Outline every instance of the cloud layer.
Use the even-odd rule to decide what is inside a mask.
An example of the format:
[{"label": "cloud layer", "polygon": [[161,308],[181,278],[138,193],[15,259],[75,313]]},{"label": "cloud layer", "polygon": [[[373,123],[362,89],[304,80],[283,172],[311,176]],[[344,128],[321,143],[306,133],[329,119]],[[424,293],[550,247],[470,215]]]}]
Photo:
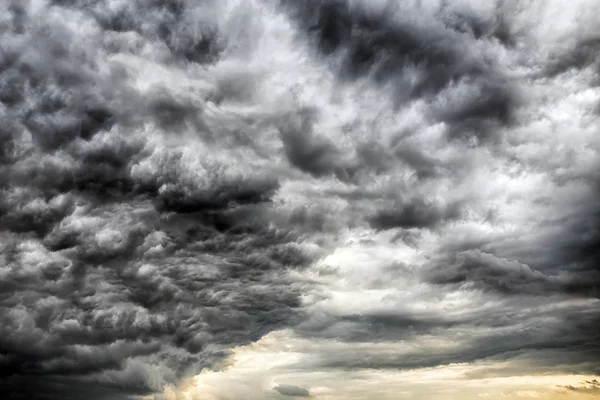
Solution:
[{"label": "cloud layer", "polygon": [[[358,398],[385,397],[398,388],[390,383],[388,373],[474,364],[481,380],[501,364],[510,374],[579,374],[586,384],[566,383],[561,390],[594,395],[594,375],[600,374],[600,291],[599,122],[600,114],[599,7],[592,0],[511,2],[378,1],[190,0],[149,1],[28,0],[3,2],[0,9],[0,396],[47,399],[115,399],[178,395],[178,385],[210,379],[210,398],[347,398],[347,390],[327,388],[327,379],[363,380],[382,388]],[[294,356],[272,370],[268,363],[292,349]],[[252,349],[255,373],[246,373],[245,349]],[[422,388],[407,386],[405,398],[423,398]]]}]

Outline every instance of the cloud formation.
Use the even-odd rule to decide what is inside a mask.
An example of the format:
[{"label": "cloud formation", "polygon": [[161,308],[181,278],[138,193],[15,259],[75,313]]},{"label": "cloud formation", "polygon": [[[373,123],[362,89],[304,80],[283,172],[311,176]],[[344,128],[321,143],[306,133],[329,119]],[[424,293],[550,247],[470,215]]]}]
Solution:
[{"label": "cloud formation", "polygon": [[272,390],[274,390],[285,396],[300,397],[310,397],[310,392],[306,389],[297,386],[291,385],[278,385]]},{"label": "cloud formation", "polygon": [[[339,380],[367,382],[355,398],[385,397],[400,389],[406,398],[423,398],[423,388],[406,378],[396,387],[387,375],[408,370],[426,377],[430,368],[448,371],[472,396],[487,395],[476,382],[501,372],[512,377],[547,373],[584,376],[587,384],[564,383],[564,391],[592,393],[600,367],[599,175],[600,63],[597,53],[600,7],[593,1],[480,2],[323,0],[319,1],[252,0],[202,1],[28,0],[0,4],[0,395],[7,398],[76,399],[166,398],[186,390],[198,399],[311,397],[324,399],[349,398]],[[474,386],[452,374],[454,364],[479,366],[469,372]],[[527,398],[528,389],[518,384],[511,395]],[[186,381],[212,389],[181,389]],[[453,395],[440,386],[428,395]],[[276,353],[287,354],[278,365]]]},{"label": "cloud formation", "polygon": [[592,393],[592,394],[596,393],[600,393],[600,382],[596,379],[585,381],[578,385],[568,385],[563,388],[576,392]]}]

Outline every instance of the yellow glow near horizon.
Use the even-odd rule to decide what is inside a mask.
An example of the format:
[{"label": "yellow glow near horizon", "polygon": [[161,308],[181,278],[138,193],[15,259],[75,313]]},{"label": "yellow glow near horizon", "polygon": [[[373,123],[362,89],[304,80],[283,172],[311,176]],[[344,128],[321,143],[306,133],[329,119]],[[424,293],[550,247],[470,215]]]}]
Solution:
[{"label": "yellow glow near horizon", "polygon": [[600,398],[598,387],[585,386],[585,382],[596,378],[589,375],[574,375],[565,373],[537,374],[529,367],[521,365],[517,361],[485,362],[466,364],[453,364],[431,368],[422,368],[409,370],[375,369],[364,369],[348,370],[319,368],[311,365],[320,345],[296,337],[288,331],[272,332],[255,343],[235,349],[225,368],[219,371],[206,370],[178,387],[165,390],[165,400],[225,400],[292,399],[297,397],[279,395],[273,388],[281,384],[289,384],[308,389],[315,400],[354,400],[373,399],[382,400],[405,399],[440,400],[487,400],[526,399],[557,400],[561,399],[588,400]]}]

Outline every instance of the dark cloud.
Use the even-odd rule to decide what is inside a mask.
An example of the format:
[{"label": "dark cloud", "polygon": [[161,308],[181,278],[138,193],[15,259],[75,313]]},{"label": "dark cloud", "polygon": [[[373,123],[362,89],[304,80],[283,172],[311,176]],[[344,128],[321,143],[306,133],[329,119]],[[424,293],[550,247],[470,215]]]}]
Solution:
[{"label": "dark cloud", "polygon": [[[314,38],[320,50],[326,54],[343,51],[341,73],[350,77],[372,74],[376,80],[386,80],[392,77],[401,78],[401,68],[420,65],[430,70],[431,74],[411,88],[415,95],[432,90],[439,90],[453,78],[470,70],[474,70],[474,66],[460,65],[464,60],[458,60],[454,48],[448,37],[438,36],[437,32],[426,33],[413,26],[396,23],[386,12],[369,11],[359,6],[352,7],[347,1],[333,1],[319,2],[315,1],[300,5],[292,4],[301,25]],[[433,80],[434,72],[437,77]]]},{"label": "dark cloud", "polygon": [[323,55],[336,57],[340,60],[333,63],[342,79],[353,79],[366,75],[381,85],[391,83],[399,106],[413,99],[424,98],[439,98],[439,108],[435,109],[434,118],[448,124],[449,137],[475,137],[479,139],[487,139],[498,134],[497,127],[507,125],[512,119],[513,111],[518,104],[514,91],[503,77],[493,60],[483,60],[473,55],[469,48],[475,43],[485,41],[492,43],[499,40],[505,44],[511,41],[505,20],[499,17],[494,21],[480,21],[476,16],[443,9],[435,20],[429,20],[427,14],[416,5],[394,7],[390,2],[379,11],[364,5],[341,1],[283,2],[292,12],[300,26],[315,43]]},{"label": "dark cloud", "polygon": [[16,376],[5,378],[0,378],[0,394],[5,398],[10,399],[61,400],[59,399],[72,400],[76,400],[85,398],[109,400],[120,400],[127,396],[134,396],[147,395],[148,391],[144,389],[143,384],[138,387],[134,381],[121,383],[116,383],[107,382],[99,384],[72,377],[58,375],[41,379],[32,374],[28,376]]},{"label": "dark cloud", "polygon": [[417,228],[433,228],[437,225],[460,217],[460,211],[458,205],[441,206],[426,203],[423,199],[417,199],[391,208],[378,211],[370,220],[370,224],[373,228],[384,230],[395,228],[402,228],[406,229]]},{"label": "dark cloud", "polygon": [[464,85],[464,92],[458,97],[451,93],[449,98],[443,98],[437,111],[437,117],[449,125],[448,135],[452,139],[456,138],[467,139],[471,136],[483,141],[497,141],[498,137],[493,135],[498,133],[498,127],[509,125],[513,119],[514,110],[518,103],[515,95],[508,82],[489,77],[482,78],[466,79],[462,80],[459,85]]},{"label": "dark cloud", "polygon": [[[313,337],[332,339],[356,344],[367,341],[379,342],[416,339],[420,335],[428,333],[435,329],[446,328],[458,325],[463,321],[443,321],[438,318],[429,318],[408,313],[373,312],[356,315],[331,316],[327,314],[315,315],[298,326],[296,330],[305,335]],[[372,364],[377,362],[371,359]]]},{"label": "dark cloud", "polygon": [[[533,235],[522,244],[518,238],[507,238],[505,244],[484,241],[468,244],[462,249],[445,249],[451,256],[445,261],[446,265],[437,265],[431,276],[436,276],[435,280],[448,278],[453,275],[460,282],[464,276],[464,282],[478,282],[486,287],[499,289],[504,285],[505,290],[534,294],[550,291],[561,291],[574,296],[598,297],[600,285],[600,271],[598,267],[599,253],[598,253],[600,217],[598,206],[594,200],[598,195],[598,187],[597,178],[578,177],[564,180],[561,185],[576,185],[582,188],[578,203],[568,203],[566,210],[559,210],[559,216],[544,219],[539,225],[540,235]],[[501,264],[521,265],[516,269],[497,268]],[[535,278],[529,273],[523,273],[527,270],[534,272]],[[504,254],[500,258],[491,254]],[[519,270],[519,278],[514,274]]]},{"label": "dark cloud", "polygon": [[289,121],[280,129],[281,137],[287,157],[292,165],[316,177],[320,177],[328,175],[335,175],[339,180],[351,180],[357,168],[353,166],[350,162],[346,160],[344,154],[328,139],[326,135],[318,135],[313,130],[313,121],[315,118],[309,110],[293,120]]},{"label": "dark cloud", "polygon": [[309,390],[295,385],[280,384],[276,386],[273,390],[274,390],[281,394],[285,396],[300,397],[311,397]]},{"label": "dark cloud", "polygon": [[478,15],[471,9],[465,7],[464,9],[448,7],[448,3],[444,3],[442,7],[442,19],[445,25],[451,30],[465,34],[479,40],[485,39],[490,40],[495,40],[507,47],[511,47],[515,46],[518,38],[511,28],[508,15],[501,1],[496,4],[496,14],[486,16]]},{"label": "dark cloud", "polygon": [[[381,318],[366,316],[359,317],[365,322],[360,328],[347,326],[340,330],[340,338],[356,343],[349,352],[333,348],[317,355],[317,363],[320,367],[353,370],[358,368],[375,369],[403,369],[426,368],[457,363],[468,363],[484,360],[491,362],[514,360],[526,360],[535,364],[537,370],[552,368],[559,364],[572,367],[572,372],[584,374],[597,373],[599,352],[597,331],[594,327],[598,322],[598,314],[592,310],[576,311],[570,316],[557,311],[542,313],[539,303],[526,301],[521,304],[521,309],[507,309],[469,316],[464,315],[454,320],[440,316],[426,322],[419,316],[410,320],[399,313]],[[355,335],[348,337],[341,332],[353,331]],[[380,347],[370,347],[369,343],[379,343]],[[412,343],[407,348],[401,343]],[[321,337],[317,329],[316,336]]]},{"label": "dark cloud", "polygon": [[[531,144],[511,130],[538,131],[537,122],[556,111],[541,86],[565,78],[567,71],[597,70],[596,38],[578,38],[562,49],[538,55],[515,19],[501,6],[487,14],[448,5],[431,10],[416,4],[378,8],[370,3],[343,1],[259,2],[234,7],[223,1],[142,1],[32,0],[0,2],[0,373],[0,396],[7,398],[60,399],[120,399],[155,393],[205,368],[217,368],[233,347],[248,344],[277,329],[290,328],[305,339],[330,339],[356,346],[356,352],[318,355],[319,366],[341,368],[410,368],[539,354],[542,361],[597,372],[598,346],[597,325],[599,223],[597,159],[590,155],[582,163],[544,156],[534,163],[527,156]],[[406,244],[428,260],[424,265],[378,266],[353,281],[372,249],[355,258],[342,256],[343,268],[305,272],[317,257],[347,243],[377,243],[390,233],[389,254]],[[361,345],[435,338],[457,346],[416,346],[410,354],[382,353]],[[379,291],[366,305],[329,299],[319,282],[328,280],[359,297]],[[446,313],[423,306],[455,297],[464,309]],[[291,397],[312,397],[307,388],[279,384],[273,391]],[[464,226],[493,221],[500,233],[472,234]],[[566,137],[590,154],[598,149],[569,129]],[[332,300],[327,311],[305,304],[312,298]],[[544,67],[530,68],[523,51],[543,59]],[[594,125],[581,112],[568,129]],[[517,180],[509,197],[500,194],[509,178]],[[547,204],[533,203],[538,184]],[[495,220],[486,209],[500,207]],[[586,98],[575,90],[565,98]],[[506,218],[516,228],[506,234]]]},{"label": "dark cloud", "polygon": [[[166,44],[173,60],[204,64],[215,61],[223,46],[208,14],[207,27],[194,31],[197,21],[187,19],[188,2],[135,2],[115,12],[106,2],[54,1],[41,25],[36,23],[31,3],[9,7],[16,27],[0,41],[2,48],[0,87],[3,125],[0,135],[0,233],[2,237],[0,249],[0,395],[7,398],[64,399],[119,399],[156,392],[223,359],[230,347],[255,341],[273,329],[286,326],[300,316],[300,294],[284,275],[287,270],[302,268],[310,263],[292,231],[271,226],[265,213],[280,185],[276,177],[237,167],[235,160],[212,157],[219,147],[199,153],[183,146],[157,143],[194,132],[204,146],[216,146],[199,103],[164,87],[152,87],[144,94],[132,84],[132,75],[114,63],[106,63],[104,52],[125,54],[132,50],[131,32],[143,36],[142,46],[156,46],[147,56],[160,58],[160,40]],[[86,22],[79,33],[60,26],[54,18],[63,12]],[[221,97],[237,96],[233,85]],[[125,47],[114,46],[117,37]]]},{"label": "dark cloud", "polygon": [[477,250],[460,252],[453,259],[437,262],[428,268],[426,279],[432,283],[441,284],[457,284],[472,283],[486,289],[496,290],[509,293],[519,292],[532,295],[538,295],[547,291],[556,291],[561,289],[560,279],[552,279],[539,271],[532,270],[529,266],[517,262],[499,258],[491,254],[487,254]]},{"label": "dark cloud", "polygon": [[[92,106],[79,108],[79,106],[74,106],[75,109],[67,110],[68,105],[59,103],[52,105],[48,104],[48,113],[38,113],[38,110],[29,115],[25,116],[24,124],[27,129],[34,134],[41,147],[52,151],[65,143],[76,138],[89,139],[101,130],[109,128],[112,115],[110,111]],[[76,98],[73,102],[80,102]],[[39,105],[44,108],[46,104]],[[51,102],[55,99],[47,99]]]},{"label": "dark cloud", "polygon": [[153,1],[134,1],[127,4],[114,7],[103,1],[96,2],[76,1],[58,1],[52,2],[58,6],[68,8],[78,8],[90,14],[105,32],[125,33],[134,32],[150,40],[162,42],[170,52],[170,60],[178,62],[182,61],[203,64],[207,64],[215,62],[225,48],[225,39],[216,26],[215,21],[205,14],[201,24],[194,19],[196,11],[209,12],[214,3],[209,1],[196,5],[184,0]]},{"label": "dark cloud", "polygon": [[436,177],[442,174],[448,168],[441,162],[431,157],[413,146],[401,144],[396,147],[395,153],[398,158],[407,165],[414,169],[417,175],[420,179],[424,179]]},{"label": "dark cloud", "polygon": [[598,50],[600,47],[600,39],[595,37],[590,37],[585,39],[577,41],[573,47],[552,56],[550,61],[542,73],[545,77],[552,77],[566,72],[570,70],[581,70],[591,66],[600,74],[600,60],[598,56]]},{"label": "dark cloud", "polygon": [[156,88],[149,94],[148,109],[148,117],[155,118],[161,128],[171,131],[175,131],[179,129],[184,128],[187,124],[191,124],[202,133],[208,133],[208,128],[203,124],[202,117],[202,110],[189,99],[176,98],[165,88]]},{"label": "dark cloud", "polygon": [[[126,373],[127,363],[139,359],[168,369],[155,372],[157,381],[169,381],[209,366],[223,354],[218,349],[251,341],[295,318],[300,296],[278,274],[288,268],[301,267],[309,261],[292,243],[293,237],[249,222],[243,223],[239,216],[216,215],[212,223],[205,218],[173,216],[164,221],[151,209],[136,222],[131,212],[140,213],[140,208],[129,212],[111,207],[83,216],[67,217],[44,238],[44,245],[29,241],[4,245],[2,253],[5,272],[2,281],[2,370],[13,379],[44,385],[54,382],[54,377],[78,375],[97,383],[94,375],[112,371],[117,376]],[[152,391],[160,389],[142,376],[139,382],[140,390]]]},{"label": "dark cloud", "polygon": [[577,392],[595,394],[600,394],[600,382],[596,379],[592,380],[584,381],[580,383],[580,384],[576,386],[572,385],[562,386],[558,386],[561,388],[568,389],[566,390]]}]

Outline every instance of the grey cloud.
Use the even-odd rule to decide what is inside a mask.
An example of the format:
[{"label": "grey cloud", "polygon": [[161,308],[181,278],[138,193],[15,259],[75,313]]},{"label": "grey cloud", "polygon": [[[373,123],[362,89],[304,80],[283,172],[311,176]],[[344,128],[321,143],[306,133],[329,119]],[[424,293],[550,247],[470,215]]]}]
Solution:
[{"label": "grey cloud", "polygon": [[402,228],[406,229],[415,228],[432,228],[437,225],[460,217],[460,208],[456,205],[440,206],[433,204],[429,204],[421,199],[415,199],[391,208],[378,211],[370,220],[370,225],[374,228],[384,230],[395,228]]},{"label": "grey cloud", "polygon": [[301,114],[297,120],[288,121],[287,124],[280,129],[282,140],[286,154],[291,164],[300,169],[316,177],[320,177],[331,174],[344,181],[351,180],[357,168],[350,163],[345,155],[324,135],[317,135],[313,130],[312,121],[315,117],[308,110],[305,116]]},{"label": "grey cloud", "polygon": [[[315,362],[319,366],[328,368],[353,369],[361,368],[372,369],[405,369],[433,367],[453,363],[465,363],[485,360],[489,361],[524,360],[535,364],[539,370],[554,367],[558,364],[572,366],[573,370],[584,374],[597,373],[598,339],[595,327],[598,322],[598,316],[593,309],[581,310],[572,309],[573,315],[565,315],[559,310],[542,312],[540,306],[544,303],[541,299],[532,303],[527,301],[519,308],[512,305],[488,315],[483,313],[453,321],[448,319],[444,324],[444,316],[437,316],[428,327],[420,321],[408,321],[400,315],[387,317],[387,321],[383,319],[376,325],[372,317],[362,317],[371,324],[365,324],[359,329],[353,328],[358,335],[352,338],[341,336],[345,340],[351,339],[351,343],[363,342],[362,346],[357,343],[350,353],[333,347],[330,351],[324,350]],[[370,348],[368,343],[379,343],[381,348]],[[437,343],[436,339],[442,340],[445,345],[431,344],[428,340]],[[410,345],[402,346],[402,342]]]},{"label": "grey cloud", "polygon": [[[246,344],[301,317],[300,294],[284,276],[288,269],[301,269],[312,261],[295,242],[299,238],[289,229],[271,227],[265,215],[279,186],[277,177],[236,165],[234,157],[225,158],[203,118],[202,105],[162,87],[142,93],[132,85],[132,72],[102,58],[107,54],[146,51],[149,60],[167,65],[173,60],[204,64],[215,61],[223,46],[219,35],[211,26],[215,21],[205,14],[207,30],[194,33],[188,2],[132,2],[114,15],[105,2],[55,1],[44,12],[43,24],[38,25],[30,2],[8,9],[18,26],[2,38],[0,90],[2,127],[0,138],[0,231],[2,235],[0,285],[0,393],[8,398],[70,399],[89,398],[112,399],[152,393],[223,360],[231,346]],[[204,153],[193,152],[183,146],[158,146],[153,138],[169,139],[187,130],[198,132],[197,140],[204,143]],[[56,23],[57,13],[67,12],[85,23],[80,34]],[[237,97],[235,86],[221,95]],[[173,59],[165,58],[162,46],[166,46]]]},{"label": "grey cloud", "polygon": [[448,168],[441,162],[429,156],[413,146],[402,143],[396,147],[395,152],[396,156],[403,162],[415,170],[417,176],[421,179],[434,178],[444,173]]},{"label": "grey cloud", "polygon": [[[108,208],[108,213],[64,220],[44,240],[45,247],[31,243],[15,244],[3,247],[3,264],[8,270],[3,277],[2,369],[17,380],[32,374],[31,382],[53,382],[56,376],[80,375],[97,382],[91,375],[113,370],[118,377],[127,360],[157,358],[153,363],[165,366],[170,372],[160,374],[162,380],[171,381],[210,365],[224,355],[228,345],[247,343],[296,318],[299,296],[279,274],[287,268],[305,266],[308,259],[290,243],[294,238],[233,218],[212,223],[189,216],[183,219],[174,217],[162,222],[152,213],[137,222],[111,220],[110,214],[122,219],[128,213]],[[142,379],[139,384],[148,391],[159,390]],[[59,250],[51,253],[47,248]]]},{"label": "grey cloud", "polygon": [[[184,171],[187,167],[178,160],[176,153],[173,157],[169,156],[163,165],[157,164],[159,174],[152,176],[152,183],[158,187],[166,187],[166,189],[160,192],[157,197],[160,209],[179,212],[192,212],[204,209],[218,209],[227,208],[234,204],[247,204],[268,202],[279,187],[278,181],[274,178],[267,176],[261,176],[249,177],[242,174],[231,174],[228,178],[226,169],[219,165],[206,165],[200,176],[207,176],[209,181],[198,182],[187,177]],[[183,175],[183,179],[173,182],[169,182],[169,173],[163,175],[164,171],[173,171],[175,177]],[[148,182],[147,177],[143,175],[142,182]]]},{"label": "grey cloud", "polygon": [[[439,73],[437,80],[423,81],[411,88],[415,92],[439,89],[454,75],[453,67],[458,74],[461,60],[457,60],[453,50],[454,46],[444,36],[437,36],[437,32],[427,34],[420,32],[417,27],[398,25],[383,13],[369,12],[360,5],[353,7],[344,1],[332,1],[328,2],[312,2],[312,4],[293,5],[303,27],[314,36],[319,47],[325,53],[332,53],[341,49],[345,50],[341,72],[353,76],[372,73],[376,79],[383,80],[400,73],[399,68],[422,63]],[[450,66],[447,70],[446,65]]]},{"label": "grey cloud", "polygon": [[[518,103],[512,89],[506,82],[493,60],[484,61],[472,55],[469,49],[471,43],[486,41],[491,45],[501,37],[503,42],[509,41],[506,23],[493,22],[483,23],[467,13],[459,15],[452,9],[441,9],[441,14],[432,18],[415,4],[394,7],[391,2],[380,11],[374,11],[359,3],[352,4],[346,1],[305,2],[283,2],[291,9],[299,24],[316,43],[323,55],[340,57],[338,72],[342,77],[350,79],[367,75],[377,83],[392,83],[399,106],[415,98],[436,98],[442,95],[441,108],[434,113],[434,118],[449,125],[449,137],[474,137],[485,139],[498,134],[497,127],[507,125],[512,119],[512,113]],[[454,93],[454,88],[461,85],[468,86],[468,96],[464,98],[464,90]],[[450,102],[443,93],[449,91],[452,95]],[[410,80],[407,71],[411,71],[414,79]]]},{"label": "grey cloud", "polygon": [[574,386],[576,385],[558,386],[561,388],[568,389],[566,390],[577,392],[588,393],[595,394],[600,393],[600,382],[596,379],[584,381],[578,385]]},{"label": "grey cloud", "polygon": [[434,263],[425,274],[427,281],[438,284],[453,284],[472,283],[486,289],[496,290],[510,293],[517,292],[534,295],[549,291],[560,290],[561,286],[558,279],[552,279],[539,271],[532,270],[529,266],[518,262],[499,258],[491,254],[484,253],[478,250],[460,252],[452,259]]},{"label": "grey cloud", "polygon": [[[366,341],[373,342],[381,342],[403,340],[413,340],[436,329],[449,328],[460,324],[465,321],[444,321],[436,317],[417,316],[412,313],[399,311],[398,313],[373,312],[356,315],[333,316],[325,314],[314,314],[294,329],[298,332],[306,336],[336,340],[343,340],[344,342],[358,344]],[[376,363],[372,359],[368,362]]]},{"label": "grey cloud", "polygon": [[[404,168],[408,167],[414,170],[418,177],[422,179],[439,176],[447,167],[442,163],[424,154],[405,140],[399,138],[393,142],[393,148],[387,148],[382,144],[373,139],[359,140],[350,140],[343,147],[333,142],[329,137],[328,132],[315,132],[315,126],[321,116],[317,110],[301,109],[296,115],[290,116],[282,123],[279,129],[281,139],[286,156],[291,165],[316,178],[324,178],[332,176],[345,183],[359,186],[364,182],[368,182],[372,176],[384,175],[397,168]],[[399,159],[405,165],[399,165]]]},{"label": "grey cloud", "polygon": [[93,382],[83,382],[72,377],[58,376],[46,380],[36,379],[35,375],[23,377],[19,376],[2,379],[0,387],[0,394],[7,398],[22,399],[75,400],[84,398],[110,400],[121,400],[124,396],[146,395],[147,391],[135,386],[135,384],[129,385],[125,384],[113,383],[97,384]]},{"label": "grey cloud", "polygon": [[466,34],[480,40],[482,39],[495,40],[507,47],[514,47],[519,36],[511,28],[509,20],[508,9],[503,2],[496,2],[496,11],[495,15],[478,15],[467,7],[461,9],[460,5],[454,5],[454,10],[449,3],[442,3],[443,19],[445,26],[454,31]]},{"label": "grey cloud", "polygon": [[600,39],[591,37],[582,40],[578,40],[575,46],[561,53],[557,54],[550,60],[549,64],[542,73],[543,76],[548,76],[552,77],[566,72],[570,70],[581,70],[591,66],[594,67],[600,74],[600,61],[598,57],[598,49],[600,45]]},{"label": "grey cloud", "polygon": [[[522,359],[536,363],[536,370],[552,368],[559,364],[581,373],[597,373],[598,340],[596,303],[592,300],[581,301],[589,296],[588,288],[582,291],[581,275],[573,271],[563,276],[547,276],[521,263],[504,259],[474,249],[457,254],[455,260],[438,261],[415,272],[415,276],[439,286],[430,293],[413,295],[417,304],[430,296],[441,299],[448,295],[482,292],[481,303],[474,301],[466,308],[447,313],[440,309],[426,313],[415,312],[401,302],[388,311],[363,311],[358,315],[331,315],[327,313],[313,313],[295,329],[298,333],[310,337],[340,340],[348,344],[354,344],[351,352],[339,351],[335,346],[319,355],[318,365],[323,367],[349,369],[363,368],[374,369],[398,369],[431,367],[457,362],[467,362]],[[397,268],[378,271],[382,281],[388,282],[386,287],[394,287],[397,277]],[[373,342],[383,346],[381,350],[369,347]],[[404,279],[412,279],[410,273],[406,269]],[[409,286],[422,287],[422,283],[416,283]]]},{"label": "grey cloud", "polygon": [[[290,18],[298,46],[314,46],[317,51],[302,53],[308,69],[333,71],[334,83],[350,87],[358,82],[381,91],[381,113],[355,116],[365,126],[323,129],[318,124],[326,111],[309,104],[260,110],[282,78],[251,57],[264,42],[230,37],[225,25],[244,25],[254,14],[223,23],[224,2],[172,0],[120,2],[68,0],[0,3],[0,228],[0,396],[8,398],[71,399],[120,399],[153,393],[205,368],[216,368],[232,347],[247,344],[271,331],[290,327],[305,338],[333,339],[357,348],[347,354],[323,353],[318,366],[341,368],[414,368],[485,359],[533,358],[535,351],[543,364],[566,364],[570,370],[598,371],[598,313],[591,301],[598,297],[598,176],[586,166],[572,167],[562,177],[542,161],[535,167],[557,187],[580,182],[584,187],[552,215],[535,221],[536,234],[517,236],[449,237],[425,251],[432,262],[421,269],[381,270],[368,289],[391,288],[401,277],[440,296],[483,292],[490,303],[453,313],[419,313],[403,308],[332,314],[309,311],[301,301],[316,282],[294,282],[288,272],[301,272],[315,260],[302,247],[341,243],[349,229],[366,228],[366,234],[383,236],[394,228],[393,246],[401,239],[420,252],[419,244],[453,224],[477,222],[470,200],[439,202],[436,187],[459,187],[487,165],[482,156],[518,158],[517,146],[499,133],[522,123],[515,108],[532,106],[520,98],[519,84],[497,52],[518,53],[522,44],[509,15],[500,9],[488,16],[446,5],[433,13],[414,8],[375,10],[365,3],[338,1],[281,2],[276,10],[267,2],[252,5]],[[536,79],[552,79],[571,69],[595,68],[595,39],[579,41],[559,54]],[[427,336],[460,343],[452,349],[418,347],[410,354],[384,354],[361,347],[363,343],[417,342]],[[309,390],[288,384],[275,387],[280,396],[311,397]],[[462,139],[478,138],[481,152],[472,155]],[[445,131],[439,140],[423,130],[439,123]],[[418,117],[402,113],[419,103],[424,108]],[[244,26],[237,26],[239,36],[253,36]],[[352,272],[351,266],[339,272],[339,281]],[[253,70],[276,78],[259,78]],[[532,165],[522,159],[523,172]],[[483,153],[491,144],[497,152]]]},{"label": "grey cloud", "polygon": [[281,384],[276,386],[273,390],[274,390],[281,394],[285,396],[300,397],[311,397],[310,391],[304,388],[298,386],[285,384]]},{"label": "grey cloud", "polygon": [[196,131],[207,136],[210,134],[209,129],[202,119],[202,110],[198,105],[194,105],[192,101],[188,99],[175,97],[165,88],[155,88],[148,94],[148,118],[155,118],[161,128],[170,131],[175,131],[185,127],[187,123],[192,125]]},{"label": "grey cloud", "polygon": [[488,76],[484,78],[465,79],[460,83],[466,87],[466,96],[463,91],[457,95],[449,93],[450,99],[443,96],[439,107],[433,106],[436,110],[437,118],[447,123],[450,127],[448,132],[451,139],[458,138],[467,139],[472,136],[484,141],[498,142],[498,128],[509,125],[514,119],[514,110],[518,103],[515,91],[507,81]]},{"label": "grey cloud", "polygon": [[[335,339],[354,344],[365,344],[404,340],[408,343],[418,343],[418,338],[439,335],[450,342],[463,340],[460,345],[450,350],[424,346],[409,354],[389,354],[357,346],[347,353],[327,352],[320,357],[320,366],[339,368],[415,368],[486,359],[505,360],[517,357],[545,359],[544,369],[562,362],[566,369],[589,373],[597,372],[598,344],[596,298],[598,293],[597,242],[598,211],[594,200],[598,195],[596,179],[584,177],[591,172],[578,169],[556,186],[573,185],[573,197],[566,204],[540,209],[539,219],[516,234],[494,234],[465,237],[449,237],[430,255],[434,261],[419,271],[420,285],[435,285],[433,290],[438,296],[482,293],[493,306],[487,309],[476,304],[452,315],[415,315],[397,304],[397,312],[364,311],[361,315],[313,314],[295,330],[306,337]],[[396,15],[392,6],[382,12],[370,10],[359,2],[327,1],[303,3],[283,2],[309,42],[316,45],[318,55],[345,84],[367,80],[385,93],[390,86],[399,106],[411,106],[410,101],[425,101],[432,122],[443,122],[449,146],[475,138],[479,140],[474,147],[492,145],[490,157],[499,157],[509,165],[517,159],[524,173],[529,171],[528,160],[517,157],[518,144],[507,142],[502,132],[528,123],[519,119],[520,106],[529,107],[513,72],[509,75],[499,58],[474,56],[470,49],[476,46],[511,53],[524,44],[523,32],[517,32],[508,9],[499,6],[496,15],[487,20],[470,14],[456,15],[450,7],[433,16],[405,5],[400,12],[424,23],[420,26]],[[400,228],[420,231],[425,228],[446,228],[454,222],[468,224],[471,204],[467,202],[448,205],[437,204],[416,190],[425,181],[449,177],[452,184],[460,181],[463,165],[440,161],[403,137],[391,147],[363,153],[364,160],[376,160],[388,176],[401,171],[388,155],[394,155],[420,178],[419,184],[401,183],[392,190],[405,194],[406,198],[382,189],[368,188],[368,179],[356,179],[365,186],[325,192],[355,204],[370,201],[378,205],[366,219],[374,229]],[[568,70],[594,66],[591,42],[564,56],[566,66],[550,63],[545,79]],[[319,168],[317,176],[333,174],[336,167],[351,165],[340,162],[339,149],[324,138],[313,166]],[[538,173],[552,180],[550,162],[540,162]],[[360,173],[367,171],[372,179],[372,163],[360,163]],[[385,275],[389,284],[380,286],[392,290],[394,283],[393,277]],[[590,152],[597,156],[596,144],[586,143]],[[346,259],[344,269],[353,270],[352,260]],[[412,71],[417,78],[409,83],[405,78]],[[469,168],[487,168],[489,163],[483,163]],[[466,145],[462,150],[467,160],[469,151]],[[378,202],[392,204],[381,208]]]},{"label": "grey cloud", "polygon": [[507,259],[516,260],[545,275],[545,282],[539,281],[535,284],[531,281],[526,283],[527,279],[512,288],[522,290],[530,283],[542,291],[551,290],[559,290],[577,296],[587,296],[598,297],[600,275],[597,267],[599,235],[598,226],[599,210],[594,200],[598,195],[597,178],[589,179],[580,176],[563,182],[564,185],[572,184],[581,185],[584,189],[577,202],[568,204],[565,209],[557,210],[558,217],[551,216],[539,224],[538,233],[530,237],[523,243],[519,243],[519,238],[506,238],[504,243],[496,243],[492,242],[469,245],[469,249],[479,246],[483,252],[496,254]]},{"label": "grey cloud", "polygon": [[[152,41],[160,41],[168,50],[170,54],[170,60],[179,62],[183,60],[189,62],[204,64],[215,62],[225,48],[225,39],[219,32],[214,19],[210,18],[213,11],[214,2],[208,1],[195,5],[183,0],[154,1],[137,1],[111,8],[106,2],[97,2],[91,3],[83,1],[54,1],[55,5],[67,8],[78,8],[90,14],[104,31],[122,34],[129,32],[135,32]],[[198,26],[197,13],[202,13],[202,24]]]}]

